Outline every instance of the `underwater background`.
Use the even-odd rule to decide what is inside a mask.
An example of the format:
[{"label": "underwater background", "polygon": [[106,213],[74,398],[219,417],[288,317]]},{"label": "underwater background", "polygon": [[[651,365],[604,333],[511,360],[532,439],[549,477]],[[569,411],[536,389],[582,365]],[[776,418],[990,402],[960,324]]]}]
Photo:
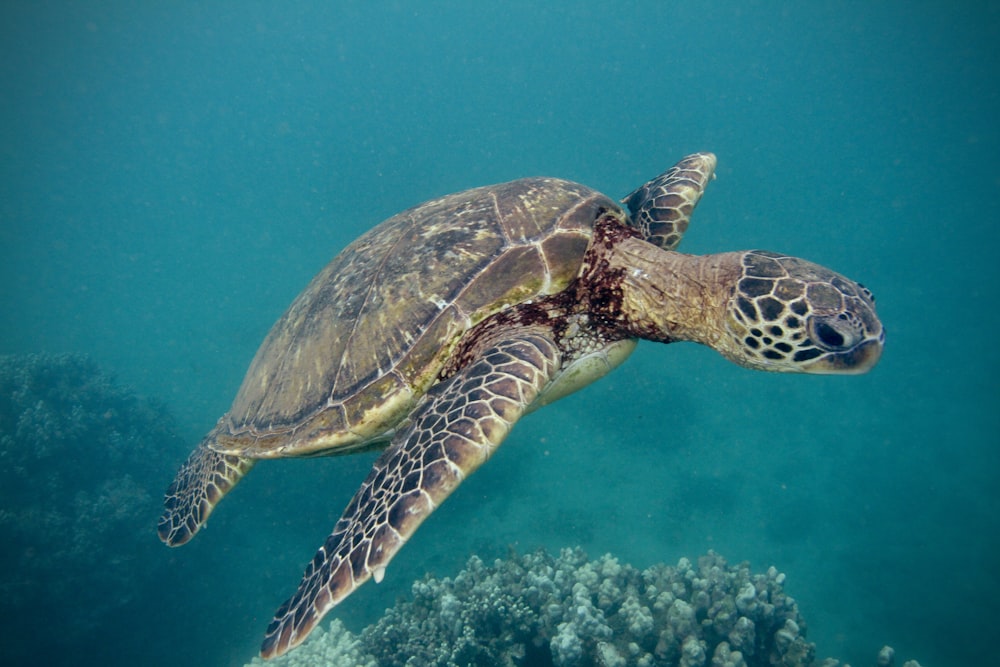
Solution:
[{"label": "underwater background", "polygon": [[262,464],[221,504],[204,533],[180,550],[160,545],[155,530],[161,495],[190,449],[227,409],[264,334],[311,277],[356,236],[397,211],[445,193],[529,175],[569,177],[619,198],[690,151],[714,151],[720,165],[681,248],[690,253],[766,247],[818,261],[871,287],[888,334],[883,360],[870,374],[856,377],[786,376],[749,372],[698,346],[645,344],[610,377],[523,420],[489,464],[456,492],[393,561],[382,584],[368,584],[328,615],[355,631],[374,621],[424,574],[455,575],[473,553],[488,562],[507,553],[580,546],[593,558],[607,552],[639,568],[717,551],[729,561],[784,571],[819,655],[867,666],[884,643],[927,667],[993,663],[1000,588],[1000,352],[997,347],[1000,225],[1000,2],[870,2],[6,2],[0,11],[0,530],[0,663],[63,665],[242,665],[255,655],[265,628],[366,473],[375,454]]}]

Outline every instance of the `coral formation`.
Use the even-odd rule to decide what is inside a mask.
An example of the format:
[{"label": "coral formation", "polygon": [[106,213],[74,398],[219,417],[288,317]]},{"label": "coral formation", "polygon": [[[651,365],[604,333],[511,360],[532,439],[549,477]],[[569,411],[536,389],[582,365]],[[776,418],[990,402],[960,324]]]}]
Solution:
[{"label": "coral formation", "polygon": [[[682,558],[676,566],[656,565],[642,572],[607,555],[591,562],[580,549],[567,549],[556,558],[542,551],[497,561],[490,567],[474,556],[454,579],[428,577],[412,585],[412,597],[389,609],[379,621],[355,636],[335,620],[328,632],[309,639],[302,647],[268,664],[273,666],[354,665],[458,667],[468,665],[489,666],[678,667],[836,667],[837,660],[815,661],[815,646],[805,639],[805,625],[794,600],[783,592],[784,575],[772,567],[763,574],[751,574],[747,563],[729,567],[720,555],[710,552],[694,563]],[[257,658],[250,665],[263,665]]]},{"label": "coral formation", "polygon": [[37,628],[39,611],[49,614],[67,607],[86,609],[60,630],[60,639],[83,635],[135,596],[138,582],[154,576],[146,555],[158,546],[150,526],[155,524],[163,471],[171,467],[170,454],[182,448],[162,407],[138,398],[101,371],[96,363],[83,356],[34,354],[0,357],[0,529],[4,536],[0,557],[0,610],[12,638],[21,636],[10,624],[24,623]]}]

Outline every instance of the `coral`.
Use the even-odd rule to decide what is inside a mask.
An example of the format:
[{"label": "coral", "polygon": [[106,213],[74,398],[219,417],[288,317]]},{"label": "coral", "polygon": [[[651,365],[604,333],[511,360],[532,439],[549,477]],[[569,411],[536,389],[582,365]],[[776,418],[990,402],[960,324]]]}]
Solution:
[{"label": "coral", "polygon": [[334,619],[327,630],[321,627],[314,630],[305,646],[277,659],[265,662],[260,657],[256,657],[245,667],[315,667],[319,666],[342,667],[379,667],[374,657],[364,652],[359,638],[347,630],[338,619]]},{"label": "coral", "polygon": [[40,610],[64,610],[69,600],[80,611],[62,631],[80,636],[101,623],[108,612],[123,607],[137,592],[137,583],[155,576],[144,556],[157,546],[150,527],[155,524],[163,471],[171,467],[172,452],[183,449],[162,406],[140,399],[102,372],[94,362],[83,356],[35,354],[0,357],[0,487],[3,491],[0,525],[4,540],[0,555],[0,612],[5,618],[30,620]]},{"label": "coral", "polygon": [[[695,667],[833,667],[838,661],[814,662],[815,647],[805,639],[805,624],[795,602],[783,590],[784,576],[772,567],[764,574],[751,574],[747,563],[729,567],[723,558],[711,551],[696,564],[682,558],[676,567],[657,565],[642,572],[607,555],[591,562],[580,549],[567,549],[556,558],[542,551],[485,564],[477,557],[470,558],[467,568],[452,579],[428,577],[413,584],[411,599],[399,602],[377,622],[354,636],[335,620],[330,632],[314,638],[272,665],[377,664],[381,666],[522,666],[641,667],[668,666]],[[332,662],[331,651],[353,651],[350,661]]]}]

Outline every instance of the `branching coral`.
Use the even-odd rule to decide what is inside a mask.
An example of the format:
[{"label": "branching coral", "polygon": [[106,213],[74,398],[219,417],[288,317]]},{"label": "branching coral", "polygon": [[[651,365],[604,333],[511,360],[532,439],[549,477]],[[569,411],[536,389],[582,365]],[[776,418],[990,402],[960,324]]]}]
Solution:
[{"label": "branching coral", "polygon": [[[467,568],[452,579],[428,577],[412,585],[412,599],[402,601],[357,637],[335,622],[331,632],[312,640],[272,664],[302,666],[331,664],[397,666],[520,666],[642,667],[665,666],[698,667],[835,667],[837,660],[814,661],[815,646],[805,640],[805,625],[794,600],[783,592],[784,576],[773,567],[763,574],[751,574],[746,562],[732,567],[712,551],[694,565],[686,558],[673,567],[658,564],[642,572],[607,555],[591,562],[580,549],[570,549],[554,557],[542,551],[498,561],[488,567],[477,557],[470,558]],[[351,651],[351,662],[327,662],[327,657],[338,651]]]}]

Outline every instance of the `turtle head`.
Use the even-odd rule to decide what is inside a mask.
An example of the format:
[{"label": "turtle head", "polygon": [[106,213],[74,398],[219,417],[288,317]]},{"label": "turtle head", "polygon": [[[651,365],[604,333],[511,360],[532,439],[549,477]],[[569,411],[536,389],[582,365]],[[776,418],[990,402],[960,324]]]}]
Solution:
[{"label": "turtle head", "polygon": [[869,371],[880,358],[884,341],[884,330],[876,314],[873,296],[867,288],[822,266],[800,259],[766,251],[755,250],[736,254],[741,268],[726,307],[724,333],[714,346],[726,357],[743,366],[764,370],[824,374],[859,374]]}]

